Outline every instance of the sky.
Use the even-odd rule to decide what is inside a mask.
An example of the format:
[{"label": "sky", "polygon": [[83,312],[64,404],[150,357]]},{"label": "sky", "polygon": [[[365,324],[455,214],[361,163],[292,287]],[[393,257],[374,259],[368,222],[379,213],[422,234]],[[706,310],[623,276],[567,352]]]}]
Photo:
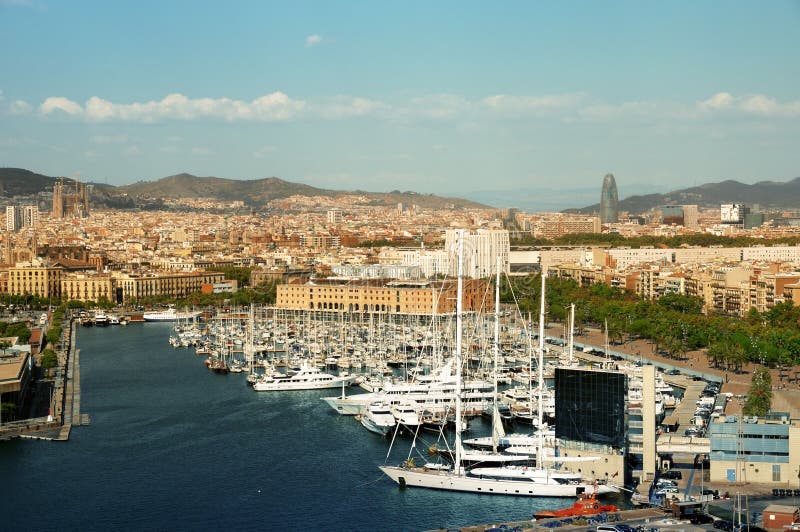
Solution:
[{"label": "sky", "polygon": [[482,199],[498,207],[552,203],[565,208],[597,202],[604,174],[614,173],[621,197],[731,179],[752,183],[763,180],[785,181],[800,176],[800,0],[748,1],[446,1],[163,1],[0,0],[0,166],[117,185],[182,173],[240,179],[275,177],[326,188],[380,191],[403,190]]}]

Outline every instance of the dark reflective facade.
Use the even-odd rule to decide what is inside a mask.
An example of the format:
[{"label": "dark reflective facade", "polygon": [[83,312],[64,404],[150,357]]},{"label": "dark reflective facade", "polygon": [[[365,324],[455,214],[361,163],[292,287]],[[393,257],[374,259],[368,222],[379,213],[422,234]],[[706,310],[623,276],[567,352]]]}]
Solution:
[{"label": "dark reflective facade", "polygon": [[623,447],[625,442],[625,400],[626,377],[623,373],[556,368],[555,378],[556,426],[556,437],[560,439]]}]

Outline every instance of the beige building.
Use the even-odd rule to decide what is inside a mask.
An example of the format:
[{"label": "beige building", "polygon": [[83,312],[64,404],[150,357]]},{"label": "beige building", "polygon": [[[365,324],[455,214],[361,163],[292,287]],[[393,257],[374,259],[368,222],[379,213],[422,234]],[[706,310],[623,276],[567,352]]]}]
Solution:
[{"label": "beige building", "polygon": [[66,273],[62,276],[61,285],[62,297],[67,300],[93,301],[97,301],[104,298],[110,301],[115,301],[114,284],[113,280],[110,274],[98,274],[79,272],[81,273]]},{"label": "beige building", "polygon": [[[379,281],[342,283],[338,281],[327,283],[319,281],[315,283],[278,285],[276,307],[287,309],[335,311],[340,312],[356,312],[414,314],[449,313],[455,311],[456,305],[457,286],[455,281],[385,282]],[[493,295],[490,284],[483,280],[464,280],[463,303],[464,311],[493,311]]]},{"label": "beige building", "polygon": [[561,214],[541,218],[533,223],[532,233],[537,238],[554,239],[568,234],[585,233],[591,233],[595,234],[601,232],[601,223],[599,217],[588,216],[568,215]]},{"label": "beige building", "polygon": [[216,284],[224,281],[224,274],[219,272],[178,272],[143,274],[121,273],[113,272],[113,280],[116,290],[116,300],[124,302],[139,298],[160,296],[177,297],[184,297],[192,293],[200,292],[204,284]]},{"label": "beige building", "polygon": [[43,262],[38,261],[34,262],[19,263],[8,269],[8,295],[24,295],[29,294],[44,298],[52,298],[57,299],[61,297],[61,286],[62,268],[52,266]]},{"label": "beige building", "polygon": [[576,282],[579,286],[588,286],[600,283],[607,283],[608,279],[602,268],[593,266],[586,266],[578,264],[561,264],[553,267],[548,271],[548,275],[566,279],[571,279]]},{"label": "beige building", "polygon": [[764,313],[776,305],[783,302],[787,299],[784,295],[788,287],[800,282],[800,273],[771,273],[755,271],[750,277],[749,284],[749,295],[747,308],[742,308],[742,314],[746,314],[750,308],[756,308],[760,313]]}]

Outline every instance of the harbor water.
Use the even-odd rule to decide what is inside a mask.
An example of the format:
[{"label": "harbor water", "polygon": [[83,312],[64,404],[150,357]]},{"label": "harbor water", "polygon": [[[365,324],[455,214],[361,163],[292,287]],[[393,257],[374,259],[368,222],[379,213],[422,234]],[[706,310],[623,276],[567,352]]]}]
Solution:
[{"label": "harbor water", "polygon": [[220,375],[209,372],[191,349],[173,349],[167,342],[172,327],[170,323],[136,323],[123,327],[79,329],[77,337],[81,368],[81,411],[90,414],[91,425],[73,428],[69,442],[23,441],[0,442],[3,529],[77,530],[146,529],[211,530],[223,529],[338,530],[421,530],[529,519],[535,510],[571,505],[570,499],[533,499],[400,488],[377,470],[385,462],[396,464],[408,456],[411,439],[399,440],[388,458],[389,440],[366,431],[353,417],[338,415],[319,399],[340,391],[256,392],[245,384],[245,374]]}]

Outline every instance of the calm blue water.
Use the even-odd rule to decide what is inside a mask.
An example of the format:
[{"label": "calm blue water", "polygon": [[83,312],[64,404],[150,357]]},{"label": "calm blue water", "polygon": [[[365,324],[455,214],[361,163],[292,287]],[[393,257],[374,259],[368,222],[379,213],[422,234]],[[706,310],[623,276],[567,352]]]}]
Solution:
[{"label": "calm blue water", "polygon": [[[1,512],[4,529],[84,530],[117,529],[153,529],[424,530],[529,518],[536,508],[568,506],[570,499],[532,499],[399,488],[376,468],[385,462],[389,442],[368,432],[351,417],[339,416],[319,399],[331,391],[257,393],[245,385],[244,374],[222,376],[210,373],[191,350],[171,348],[167,342],[171,325],[150,323],[108,328],[80,328],[77,342],[81,352],[81,411],[91,415],[91,425],[73,429],[69,442],[13,441],[0,443]],[[398,443],[388,462],[396,465],[408,452],[410,439]]]}]

